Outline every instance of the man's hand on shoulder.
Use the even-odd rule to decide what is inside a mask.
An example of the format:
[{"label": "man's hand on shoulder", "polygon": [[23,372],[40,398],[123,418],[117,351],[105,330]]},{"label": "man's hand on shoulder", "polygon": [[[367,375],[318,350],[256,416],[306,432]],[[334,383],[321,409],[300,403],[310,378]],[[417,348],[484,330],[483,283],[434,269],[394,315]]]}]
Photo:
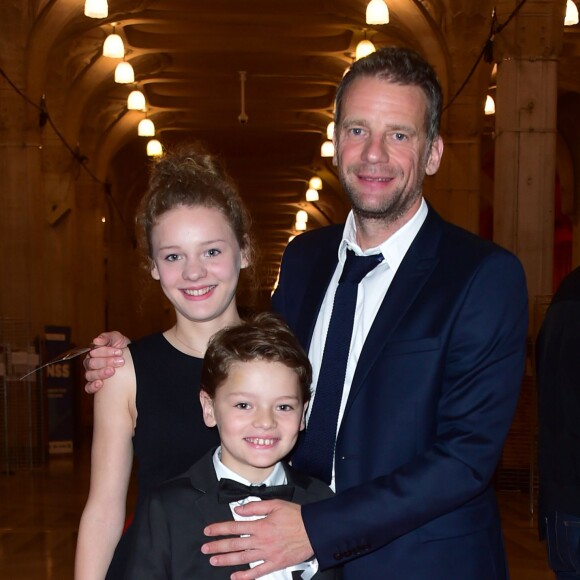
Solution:
[{"label": "man's hand on shoulder", "polygon": [[129,339],[117,331],[102,333],[93,340],[93,344],[97,347],[90,351],[85,358],[83,363],[85,370],[85,378],[87,382],[85,386],[85,391],[90,394],[95,394],[103,385],[105,380],[109,378],[115,374],[115,368],[123,366],[125,362],[122,350],[130,343]]}]

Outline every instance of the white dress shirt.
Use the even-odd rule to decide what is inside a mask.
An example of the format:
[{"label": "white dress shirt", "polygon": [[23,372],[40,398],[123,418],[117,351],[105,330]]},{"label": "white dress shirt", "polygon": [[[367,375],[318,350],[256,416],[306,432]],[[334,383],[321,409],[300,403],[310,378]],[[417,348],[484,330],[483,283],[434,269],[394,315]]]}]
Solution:
[{"label": "white dress shirt", "polygon": [[[346,249],[351,249],[358,255],[383,254],[384,260],[377,266],[359,283],[353,328],[345,379],[338,419],[338,430],[341,423],[356,367],[366,338],[381,304],[395,275],[397,270],[410,246],[427,217],[428,207],[423,198],[419,209],[411,219],[380,245],[363,252],[356,241],[356,226],[352,211],[348,214],[343,233],[343,237],[338,250],[338,263],[320,309],[310,345],[309,356],[313,368],[312,397],[307,416],[307,422],[312,409],[315,404],[316,388],[324,350],[324,345],[330,321],[336,291],[346,258]],[[331,488],[335,491],[335,475],[333,466]]]},{"label": "white dress shirt", "polygon": [[[262,482],[258,484],[252,483],[225,466],[221,461],[221,445],[213,455],[213,463],[218,480],[225,478],[233,480],[246,485],[260,485],[265,484],[266,486],[283,485],[287,483],[286,473],[280,462],[276,464],[271,474]],[[318,563],[316,559],[312,558],[306,562],[287,568],[283,570],[270,573],[259,577],[260,580],[292,580],[292,571],[301,571],[303,580],[310,580],[318,570]],[[249,516],[245,517],[238,514],[233,509],[252,501],[261,501],[259,497],[251,496],[236,502],[231,502],[229,505],[233,516],[236,521],[246,521],[259,519],[265,516]],[[251,569],[264,561],[258,561],[250,564]]]}]

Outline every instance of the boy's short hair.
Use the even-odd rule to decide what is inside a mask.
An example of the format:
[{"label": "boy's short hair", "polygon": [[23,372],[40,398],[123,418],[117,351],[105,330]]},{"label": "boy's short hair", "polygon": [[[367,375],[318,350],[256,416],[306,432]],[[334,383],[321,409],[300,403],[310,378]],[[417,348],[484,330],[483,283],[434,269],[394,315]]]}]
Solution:
[{"label": "boy's short hair", "polygon": [[312,369],[307,355],[294,335],[283,321],[276,315],[269,313],[261,313],[236,326],[228,327],[217,332],[210,341],[203,362],[201,378],[201,387],[213,400],[217,389],[228,377],[232,364],[239,362],[265,361],[282,363],[296,373],[299,382],[303,402],[309,401],[311,397],[310,385],[312,378]]}]

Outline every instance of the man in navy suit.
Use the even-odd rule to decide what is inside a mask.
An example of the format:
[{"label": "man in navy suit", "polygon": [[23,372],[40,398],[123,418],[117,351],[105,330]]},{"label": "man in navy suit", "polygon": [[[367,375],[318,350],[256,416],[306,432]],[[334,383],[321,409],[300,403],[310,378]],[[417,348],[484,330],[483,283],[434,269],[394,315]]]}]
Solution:
[{"label": "man in navy suit", "polygon": [[[331,480],[337,496],[301,507],[276,499],[238,508],[241,516],[268,515],[259,521],[223,522],[206,527],[207,536],[235,536],[225,539],[209,538],[203,549],[215,566],[237,565],[263,559],[262,566],[232,574],[232,580],[249,580],[315,556],[322,570],[342,563],[344,580],[504,580],[508,577],[499,516],[491,482],[517,403],[524,363],[528,313],[525,277],[519,261],[508,252],[442,220],[422,197],[423,178],[437,172],[444,147],[439,132],[442,92],[433,69],[413,51],[388,47],[354,63],[337,90],[335,122],[335,163],[353,208],[345,223],[299,235],[285,251],[273,308],[283,315],[308,352],[314,370],[312,416],[316,413],[323,353],[335,296],[349,249],[357,255],[379,254],[383,261],[360,281],[344,383],[335,386],[342,391]],[[105,378],[101,363],[92,358],[86,365],[88,381]],[[306,433],[318,427],[316,419],[308,420]],[[316,452],[317,440],[305,450]]]},{"label": "man in navy suit", "polygon": [[502,580],[508,577],[499,517],[491,482],[517,403],[524,363],[528,308],[525,278],[519,261],[508,252],[442,220],[422,197],[423,177],[437,172],[444,148],[439,132],[442,96],[434,71],[413,51],[389,47],[356,62],[338,87],[335,120],[335,163],[353,208],[344,225],[324,228],[298,236],[286,249],[273,304],[309,351],[315,378],[311,418],[316,410],[316,388],[334,297],[348,249],[358,255],[381,254],[382,262],[360,282],[338,424],[332,480],[337,496],[299,508],[277,500],[239,509],[245,515],[268,515],[260,521],[212,524],[205,531],[210,536],[236,535],[205,545],[214,565],[232,565],[260,559],[266,562],[250,571],[234,573],[232,579],[247,580],[316,555],[322,570],[341,562],[345,580]]}]

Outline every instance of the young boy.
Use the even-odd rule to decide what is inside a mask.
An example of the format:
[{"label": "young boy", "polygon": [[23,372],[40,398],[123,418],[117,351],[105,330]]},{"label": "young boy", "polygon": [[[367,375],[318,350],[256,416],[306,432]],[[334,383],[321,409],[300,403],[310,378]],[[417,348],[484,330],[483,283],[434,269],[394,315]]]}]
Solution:
[{"label": "young boy", "polygon": [[[229,579],[232,572],[246,567],[211,567],[208,556],[201,553],[201,545],[207,541],[202,529],[208,524],[229,519],[243,520],[233,511],[236,506],[261,499],[261,494],[271,492],[275,497],[302,504],[329,497],[333,494],[325,484],[293,469],[282,460],[290,453],[305,423],[305,415],[310,397],[311,367],[306,354],[285,324],[272,314],[261,314],[246,323],[220,331],[211,340],[203,362],[200,398],[207,427],[217,426],[222,445],[206,455],[181,476],[165,482],[151,493],[137,511],[133,546],[126,577],[132,579]],[[318,564],[314,558],[297,566],[261,577],[270,580],[301,580],[338,578],[338,571],[317,572]]]}]

